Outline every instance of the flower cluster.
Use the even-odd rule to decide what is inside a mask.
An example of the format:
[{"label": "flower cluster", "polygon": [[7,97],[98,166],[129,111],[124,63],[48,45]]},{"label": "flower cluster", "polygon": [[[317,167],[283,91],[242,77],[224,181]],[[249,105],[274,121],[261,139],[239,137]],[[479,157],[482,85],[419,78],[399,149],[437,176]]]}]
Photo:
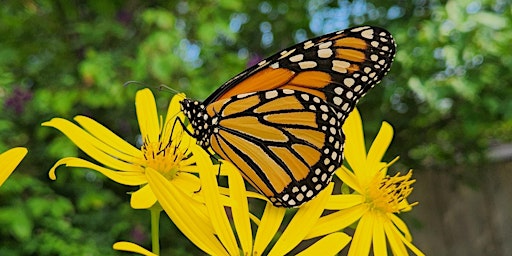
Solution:
[{"label": "flower cluster", "polygon": [[[185,98],[181,93],[173,97],[165,117],[158,115],[154,98],[150,90],[144,89],[137,93],[136,106],[142,141],[141,149],[134,147],[91,118],[78,116],[74,119],[78,124],[56,117],[42,125],[56,128],[64,134],[97,163],[74,157],[60,159],[50,171],[50,178],[56,179],[55,171],[58,166],[81,167],[97,171],[114,181],[125,185],[136,186],[136,191],[131,194],[131,207],[138,209],[154,209],[156,205],[160,206],[186,237],[207,254],[214,255],[334,255],[347,246],[349,255],[387,255],[389,250],[395,255],[408,255],[410,251],[416,255],[424,254],[412,244],[412,237],[406,225],[397,215],[410,210],[417,203],[408,203],[407,198],[412,191],[412,170],[404,175],[389,175],[388,170],[394,161],[387,163],[382,159],[393,137],[393,128],[384,122],[368,153],[365,146],[361,118],[357,110],[350,115],[343,128],[346,136],[345,158],[347,163],[335,173],[343,183],[342,191],[334,191],[334,181],[314,199],[297,209],[288,209],[274,206],[262,195],[247,190],[241,175],[232,164],[222,161],[218,164],[212,164],[209,154],[199,147],[189,133],[191,128],[184,126],[184,116],[179,110],[179,100]],[[152,252],[135,244],[123,241],[114,244],[114,249],[139,253],[143,255],[159,255],[158,242],[154,243]],[[223,186],[219,185],[217,174],[228,182]],[[265,205],[262,211],[254,210],[253,205]],[[355,228],[352,237],[344,232]]]}]

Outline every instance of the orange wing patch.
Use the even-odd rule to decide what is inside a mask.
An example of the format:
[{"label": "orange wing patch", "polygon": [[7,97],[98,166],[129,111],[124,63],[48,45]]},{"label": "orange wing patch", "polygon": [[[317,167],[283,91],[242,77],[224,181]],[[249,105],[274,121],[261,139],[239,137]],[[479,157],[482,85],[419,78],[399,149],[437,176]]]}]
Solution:
[{"label": "orange wing patch", "polygon": [[364,52],[358,51],[360,50],[346,49],[336,49],[336,57],[341,59],[345,59],[354,62],[363,62],[366,58]]},{"label": "orange wing patch", "polygon": [[368,48],[368,44],[363,40],[358,38],[352,37],[348,37],[344,38],[341,38],[335,41],[335,46],[342,47],[346,48],[347,47],[365,50],[366,49]]},{"label": "orange wing patch", "polygon": [[230,129],[238,131],[247,135],[253,137],[270,141],[281,142],[287,142],[288,138],[283,132],[276,128],[269,126],[263,124],[259,122],[257,117],[249,116],[242,116],[244,117],[230,118],[224,119],[220,121],[219,125]]},{"label": "orange wing patch", "polygon": [[301,113],[295,112],[290,112],[286,113],[271,114],[264,116],[264,119],[275,124],[279,124],[284,125],[288,124],[299,125],[305,126],[313,128],[317,128],[318,124],[316,122],[316,114],[312,112],[305,112]]},{"label": "orange wing patch", "polygon": [[299,110],[303,109],[303,105],[294,97],[289,96],[287,97],[282,97],[274,100],[270,102],[265,103],[254,110],[254,113],[265,113],[270,111],[291,110]]},{"label": "orange wing patch", "polygon": [[[288,149],[280,147],[269,147],[272,151],[274,153],[279,157],[289,169],[293,171],[292,175],[295,180],[301,180],[305,178],[308,174],[310,171],[310,167],[305,165],[302,161],[301,161],[291,152]],[[274,172],[270,173],[269,173],[271,177]]]},{"label": "orange wing patch", "polygon": [[277,88],[286,83],[294,76],[294,72],[290,70],[281,68],[276,69],[268,67],[255,73],[255,74],[249,77],[241,82],[235,87],[231,89],[221,96],[218,100],[232,97],[236,95],[250,92],[263,91],[269,90]]},{"label": "orange wing patch", "polygon": [[[230,142],[233,146],[239,150],[255,163],[260,168],[263,170],[269,170],[268,174],[270,175],[269,180],[273,188],[279,193],[291,182],[291,179],[279,164],[278,164],[264,152],[261,148],[250,142],[240,137],[225,131],[220,131],[219,135],[225,140]],[[230,149],[231,153],[228,153],[229,159],[237,165],[245,175],[249,177],[266,195],[270,196],[273,194],[257,174],[247,163],[247,161],[241,158]]]}]

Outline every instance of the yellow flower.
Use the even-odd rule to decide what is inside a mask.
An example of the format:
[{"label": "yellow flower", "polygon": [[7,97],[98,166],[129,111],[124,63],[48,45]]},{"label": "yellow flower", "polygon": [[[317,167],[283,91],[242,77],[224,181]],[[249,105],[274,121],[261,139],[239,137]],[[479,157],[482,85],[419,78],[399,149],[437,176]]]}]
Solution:
[{"label": "yellow flower", "polygon": [[9,150],[1,154],[0,155],[0,186],[1,186],[23,159],[27,153],[29,151],[25,148],[21,147],[17,147]]},{"label": "yellow flower", "polygon": [[373,246],[373,255],[388,255],[387,243],[394,255],[409,255],[407,248],[416,255],[425,255],[411,243],[412,237],[406,225],[396,214],[408,211],[417,203],[408,203],[407,198],[412,191],[413,180],[411,180],[412,171],[401,177],[398,173],[394,176],[387,175],[387,168],[394,162],[386,163],[381,160],[393,138],[393,128],[385,121],[367,154],[366,151],[361,118],[357,109],[347,118],[343,128],[346,136],[345,147],[345,159],[352,171],[343,165],[335,174],[355,192],[348,194],[336,194],[331,196],[326,208],[337,211],[319,219],[316,229],[308,235],[313,236],[343,229],[356,222],[357,224],[348,255],[368,255]]},{"label": "yellow flower", "polygon": [[[288,253],[304,240],[308,232],[312,229],[323,212],[324,207],[328,200],[333,188],[332,183],[314,199],[296,210],[289,210],[296,212],[290,222],[285,226],[284,230],[280,229],[287,210],[286,208],[273,206],[265,197],[258,193],[246,191],[244,182],[238,170],[228,162],[222,162],[222,175],[227,175],[229,188],[218,187],[216,173],[208,172],[201,172],[201,193],[204,198],[206,212],[195,216],[198,225],[212,234],[209,238],[201,240],[202,246],[197,245],[207,253],[213,255],[284,255]],[[342,232],[334,231],[327,234],[322,234],[321,238],[313,243],[306,249],[302,251],[297,255],[334,255],[346,246],[350,240],[349,236]],[[119,242],[113,245],[115,249],[139,253],[143,255],[153,255],[146,250],[135,244],[126,242]],[[267,202],[261,217],[257,217],[249,211],[248,200],[263,200]],[[163,187],[158,197],[167,198],[171,197],[172,191]],[[172,205],[159,201],[166,212],[172,211]],[[253,232],[254,226],[258,229]]]},{"label": "yellow flower", "polygon": [[[157,113],[156,103],[153,95],[149,89],[144,89],[137,92],[136,97],[136,109],[142,140],[142,145],[139,149],[126,142],[105,127],[90,118],[83,116],[77,116],[73,119],[82,127],[80,127],[71,122],[61,118],[55,118],[41,125],[53,127],[61,131],[83,151],[92,158],[102,164],[100,165],[75,157],[69,157],[59,160],[52,168],[49,173],[50,179],[56,179],[55,172],[57,167],[64,164],[69,167],[81,167],[98,171],[114,181],[124,185],[141,186],[138,190],[131,194],[131,207],[138,209],[146,209],[151,207],[156,201],[152,186],[144,186],[148,183],[147,170],[157,171],[167,179],[172,181],[182,192],[190,196],[194,196],[194,192],[199,190],[200,186],[198,177],[192,173],[197,172],[197,154],[204,154],[203,150],[197,146],[194,140],[183,131],[183,127],[176,119],[185,120],[179,109],[178,101],[185,95],[176,95],[170,103],[165,121]],[[203,167],[208,168],[213,167],[210,163],[206,163]]]}]

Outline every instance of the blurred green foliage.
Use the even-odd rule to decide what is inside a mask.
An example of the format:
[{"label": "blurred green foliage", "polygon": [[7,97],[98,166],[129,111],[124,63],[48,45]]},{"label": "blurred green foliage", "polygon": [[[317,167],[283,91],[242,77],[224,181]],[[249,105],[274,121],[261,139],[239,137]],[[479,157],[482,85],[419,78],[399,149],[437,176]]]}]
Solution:
[{"label": "blurred green foliage", "polygon": [[[161,83],[195,98],[204,98],[222,83],[246,68],[248,64],[310,37],[355,25],[368,24],[386,27],[395,37],[399,47],[396,61],[384,82],[366,96],[359,105],[368,130],[376,132],[381,121],[386,119],[395,127],[396,137],[390,153],[401,156],[409,166],[419,169],[431,168],[447,170],[454,165],[476,166],[483,161],[489,143],[512,141],[512,86],[512,56],[509,51],[512,34],[512,5],[507,1],[474,0],[430,1],[342,1],[316,0],[283,2],[275,0],[243,2],[226,0],[194,1],[72,1],[27,0],[23,1],[3,1],[0,12],[0,103],[4,107],[0,117],[0,152],[15,146],[29,147],[29,156],[0,190],[0,255],[115,254],[111,249],[112,243],[122,239],[138,242],[148,247],[147,228],[149,212],[129,210],[127,193],[133,189],[117,185],[94,173],[83,170],[59,170],[57,182],[48,181],[47,172],[58,158],[82,154],[62,134],[39,125],[54,117],[70,118],[78,114],[91,116],[135,145],[138,133],[133,104],[135,92],[142,85],[133,83],[123,86],[127,81],[137,81],[146,86],[155,88],[159,105],[164,108],[173,92],[157,91]],[[164,246],[172,256],[198,252],[175,229],[167,230],[167,224],[162,232]],[[464,179],[473,174],[468,172],[456,174]]]}]

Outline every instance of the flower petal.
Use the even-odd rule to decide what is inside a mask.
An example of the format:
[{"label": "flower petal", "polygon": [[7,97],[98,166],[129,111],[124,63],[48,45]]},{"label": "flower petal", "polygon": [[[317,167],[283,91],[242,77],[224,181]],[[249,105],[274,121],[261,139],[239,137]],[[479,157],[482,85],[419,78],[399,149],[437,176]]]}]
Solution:
[{"label": "flower petal", "polygon": [[122,242],[117,242],[113,245],[113,249],[120,251],[124,251],[136,253],[146,256],[159,256],[138,245],[130,242],[120,241]]},{"label": "flower petal", "polygon": [[334,195],[331,195],[328,202],[325,207],[325,209],[334,210],[338,210],[347,209],[363,203],[364,203],[365,199],[365,197],[361,195],[357,194],[338,194]]},{"label": "flower petal", "polygon": [[402,236],[399,231],[391,222],[392,221],[390,221],[383,223],[384,225],[384,230],[388,239],[389,244],[393,253],[393,255],[408,255],[407,250],[401,238]]},{"label": "flower petal", "polygon": [[28,151],[26,148],[22,147],[16,147],[18,148],[13,148],[1,154],[0,155],[0,186],[1,186],[19,164],[26,155]]},{"label": "flower petal", "polygon": [[378,255],[387,256],[387,247],[385,234],[383,224],[383,216],[380,214],[375,214],[376,218],[375,223],[373,229],[373,235],[372,233],[373,241],[373,249],[374,255]]},{"label": "flower petal", "polygon": [[343,183],[347,185],[358,193],[360,194],[364,194],[364,188],[360,185],[358,177],[351,171],[344,166],[341,166],[335,173],[341,180]]},{"label": "flower petal", "polygon": [[228,254],[216,237],[216,235],[209,219],[206,215],[196,213],[203,212],[204,205],[188,198],[186,194],[159,173],[151,168],[147,168],[146,175],[148,179],[148,183],[160,204],[170,218],[187,238],[202,250],[211,255],[228,255]]},{"label": "flower petal", "polygon": [[155,204],[157,200],[150,186],[146,185],[131,194],[130,202],[130,206],[134,209],[148,209]]},{"label": "flower petal", "polygon": [[[369,251],[370,251],[373,232],[373,227],[375,224],[375,219],[371,211],[369,211],[361,217],[360,221],[357,225],[352,241],[349,251],[348,256],[352,256],[369,255]],[[399,255],[405,255],[404,253]]]},{"label": "flower petal", "polygon": [[55,172],[57,167],[61,165],[66,165],[66,167],[80,167],[89,169],[97,171],[101,173],[110,179],[120,184],[133,186],[140,185],[147,183],[146,176],[141,172],[130,172],[116,171],[112,170],[102,167],[90,162],[79,158],[72,157],[68,157],[59,160],[54,166],[50,169],[49,174],[50,179],[55,180],[56,178]]},{"label": "flower petal", "polygon": [[[252,251],[253,242],[252,237],[251,224],[249,214],[249,208],[247,199],[247,195],[244,181],[239,171],[232,165],[228,174],[228,179],[230,191],[230,197],[232,202],[231,206],[233,218],[233,220],[243,253],[245,255],[249,255]],[[224,162],[223,165],[227,165]]]},{"label": "flower petal", "polygon": [[344,152],[345,158],[348,163],[352,168],[352,170],[359,170],[364,169],[364,164],[366,161],[366,148],[364,138],[362,122],[361,117],[357,108],[355,108],[349,115],[342,127],[344,133],[346,137],[344,148]]},{"label": "flower petal", "polygon": [[137,117],[139,123],[139,127],[143,138],[146,141],[155,142],[159,142],[160,128],[160,124],[155,99],[150,89],[145,88],[137,92],[135,101]]},{"label": "flower petal", "polygon": [[317,197],[300,207],[270,252],[269,255],[284,255],[294,248],[298,244],[301,242],[308,233],[315,225],[317,221],[320,217],[331,194],[335,183],[330,183],[324,190],[319,193]]},{"label": "flower petal", "polygon": [[73,119],[78,123],[87,131],[92,135],[100,140],[106,144],[109,145],[115,149],[133,157],[140,158],[142,154],[140,150],[122,139],[120,137],[104,126],[92,119],[84,116],[77,116]]},{"label": "flower petal", "polygon": [[341,210],[322,217],[318,220],[314,227],[308,234],[304,239],[308,239],[321,236],[335,232],[343,229],[349,226],[354,223],[362,217],[368,210],[368,206],[361,204],[348,209]]},{"label": "flower petal", "polygon": [[[182,129],[183,128],[181,124],[176,121],[176,119],[183,121],[185,120],[185,116],[181,110],[180,101],[186,98],[185,94],[184,93],[180,93],[173,96],[169,105],[168,110],[166,115],[165,124],[164,126],[171,126],[171,129],[168,131],[164,130],[163,133],[163,137],[171,137],[166,133],[171,131],[173,135],[178,134],[176,135],[181,136],[181,134],[179,133],[175,133],[172,129],[180,128]],[[172,140],[176,139],[174,137],[170,139]],[[191,136],[186,136],[189,137]]]},{"label": "flower petal", "polygon": [[382,122],[381,128],[380,129],[368,152],[367,161],[368,165],[372,165],[380,163],[391,142],[393,138],[393,129],[390,124],[386,122]]},{"label": "flower petal", "polygon": [[412,236],[407,226],[399,217],[394,214],[390,213],[388,213],[387,216],[396,227],[402,232],[404,236],[408,241],[412,241]]},{"label": "flower petal", "polygon": [[220,194],[215,174],[210,172],[201,172],[200,175],[204,199],[210,216],[215,232],[222,243],[231,256],[232,255],[238,254],[238,247],[235,236],[232,229],[223,204],[221,203]]},{"label": "flower petal", "polygon": [[340,232],[336,232],[328,235],[322,238],[304,250],[297,254],[297,256],[306,256],[310,255],[314,256],[319,255],[335,255],[341,251],[350,241],[351,237],[344,233]]},{"label": "flower petal", "polygon": [[67,120],[60,118],[54,118],[51,120],[42,124],[42,125],[56,128],[71,140],[75,145],[92,158],[106,166],[114,169],[126,171],[142,171],[141,167],[133,164],[134,157],[116,149],[100,140],[73,123]]},{"label": "flower petal", "polygon": [[263,255],[263,252],[277,232],[282,222],[284,216],[286,212],[286,208],[282,207],[277,207],[273,206],[271,202],[267,202],[264,212],[257,230],[256,237],[255,237],[253,253],[255,255]]}]

